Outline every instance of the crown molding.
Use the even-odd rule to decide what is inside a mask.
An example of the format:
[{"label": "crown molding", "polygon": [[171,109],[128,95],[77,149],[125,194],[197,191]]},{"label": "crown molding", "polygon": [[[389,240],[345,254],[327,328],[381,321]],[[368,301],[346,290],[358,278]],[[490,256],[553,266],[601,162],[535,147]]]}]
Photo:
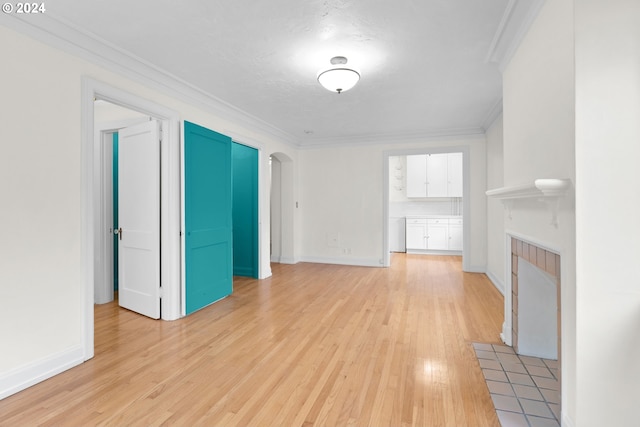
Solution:
[{"label": "crown molding", "polygon": [[170,95],[180,100],[203,109],[219,117],[258,132],[266,134],[281,142],[298,147],[300,142],[296,137],[212,95],[168,72],[86,31],[82,30],[60,18],[55,17],[53,13],[47,12],[47,14],[31,15],[25,18],[14,14],[0,16],[0,23],[5,26],[45,44],[85,60],[149,87]]},{"label": "crown molding", "polygon": [[416,143],[435,141],[462,139],[473,139],[484,140],[485,136],[485,130],[481,128],[473,127],[467,128],[459,128],[436,130],[428,132],[400,133],[383,133],[359,135],[348,137],[322,138],[312,138],[303,140],[300,144],[300,149],[310,149],[334,147],[338,146],[342,147],[347,146],[365,146],[389,144]]},{"label": "crown molding", "polygon": [[503,110],[503,98],[499,98],[493,105],[490,109],[482,124],[482,128],[485,133],[491,127],[498,117],[502,114]]},{"label": "crown molding", "polygon": [[497,63],[500,71],[503,72],[515,53],[544,4],[545,0],[509,0],[495,34],[485,59],[486,62],[490,62]]}]

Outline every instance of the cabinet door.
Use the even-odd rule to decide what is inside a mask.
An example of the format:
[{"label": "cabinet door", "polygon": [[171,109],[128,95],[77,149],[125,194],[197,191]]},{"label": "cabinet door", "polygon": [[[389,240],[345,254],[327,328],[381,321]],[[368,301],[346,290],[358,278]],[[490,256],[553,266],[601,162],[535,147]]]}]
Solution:
[{"label": "cabinet door", "polygon": [[449,243],[448,240],[448,220],[429,220],[427,226],[427,249],[438,250],[448,250]]},{"label": "cabinet door", "polygon": [[426,197],[426,184],[427,180],[426,163],[427,155],[411,155],[407,157],[407,175],[406,194],[408,198],[415,197]]},{"label": "cabinet door", "polygon": [[418,224],[406,223],[406,249],[426,249],[426,224]]},{"label": "cabinet door", "polygon": [[427,197],[448,197],[448,186],[447,167],[448,169],[447,153],[441,154],[431,154],[427,156],[426,176],[427,178]]},{"label": "cabinet door", "polygon": [[463,237],[462,224],[449,224],[449,244],[448,249],[450,250],[461,251],[463,248]]},{"label": "cabinet door", "polygon": [[463,153],[448,153],[447,158],[448,196],[451,197],[463,197]]}]

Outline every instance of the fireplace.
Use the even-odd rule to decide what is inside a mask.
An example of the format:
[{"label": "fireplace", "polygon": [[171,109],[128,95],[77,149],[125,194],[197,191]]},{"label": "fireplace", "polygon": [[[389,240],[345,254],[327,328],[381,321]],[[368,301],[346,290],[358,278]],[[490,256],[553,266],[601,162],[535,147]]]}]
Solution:
[{"label": "fireplace", "polygon": [[560,330],[560,291],[561,287],[560,276],[560,255],[554,252],[527,241],[511,236],[511,249],[510,258],[511,264],[511,342],[516,353],[528,356],[533,356],[560,360],[561,339]]}]

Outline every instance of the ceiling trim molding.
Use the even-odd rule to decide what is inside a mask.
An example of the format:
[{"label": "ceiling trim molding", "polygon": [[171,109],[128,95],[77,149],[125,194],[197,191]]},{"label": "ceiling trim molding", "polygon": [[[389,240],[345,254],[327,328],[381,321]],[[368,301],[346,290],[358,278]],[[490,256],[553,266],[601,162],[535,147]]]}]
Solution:
[{"label": "ceiling trim molding", "polygon": [[485,141],[485,129],[472,127],[470,128],[446,129],[423,133],[397,133],[360,135],[348,137],[306,139],[302,141],[299,148],[304,149],[313,149],[334,147],[357,146],[366,146],[387,144],[420,143],[435,141],[462,139],[476,139]]},{"label": "ceiling trim molding", "polygon": [[488,113],[483,122],[482,129],[486,132],[493,124],[498,117],[502,114],[503,110],[503,99],[502,97],[496,101],[491,108]]},{"label": "ceiling trim molding", "polygon": [[485,59],[486,63],[492,62],[496,62],[497,53],[500,42],[504,43],[504,36],[506,28],[512,16],[514,8],[518,0],[509,0],[502,17],[492,41],[489,50]]},{"label": "ceiling trim molding", "polygon": [[509,0],[500,23],[499,24],[485,59],[486,62],[490,62],[497,63],[501,72],[503,72],[515,53],[544,4],[546,0]]},{"label": "ceiling trim molding", "polygon": [[296,137],[218,98],[142,59],[92,34],[80,29],[48,12],[44,15],[30,16],[22,18],[15,14],[0,16],[0,22],[7,27],[52,47],[81,58],[146,86],[172,96],[182,101],[198,107],[219,117],[268,135],[281,142],[298,147],[300,142]]}]

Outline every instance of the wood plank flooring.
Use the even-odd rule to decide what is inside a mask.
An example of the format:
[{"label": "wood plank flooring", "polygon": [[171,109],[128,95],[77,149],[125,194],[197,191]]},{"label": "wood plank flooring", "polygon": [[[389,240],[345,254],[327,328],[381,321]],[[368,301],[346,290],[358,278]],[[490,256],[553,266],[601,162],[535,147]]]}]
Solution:
[{"label": "wood plank flooring", "polygon": [[111,303],[95,307],[95,358],[31,388],[0,401],[0,426],[126,426],[438,426],[467,427],[500,426],[471,342],[498,343],[503,314],[503,298],[483,274],[461,273],[461,257],[393,254],[391,268],[370,268],[303,263],[295,265],[273,264],[273,278],[260,281],[236,277],[233,295],[184,319],[171,322],[150,320]]}]

